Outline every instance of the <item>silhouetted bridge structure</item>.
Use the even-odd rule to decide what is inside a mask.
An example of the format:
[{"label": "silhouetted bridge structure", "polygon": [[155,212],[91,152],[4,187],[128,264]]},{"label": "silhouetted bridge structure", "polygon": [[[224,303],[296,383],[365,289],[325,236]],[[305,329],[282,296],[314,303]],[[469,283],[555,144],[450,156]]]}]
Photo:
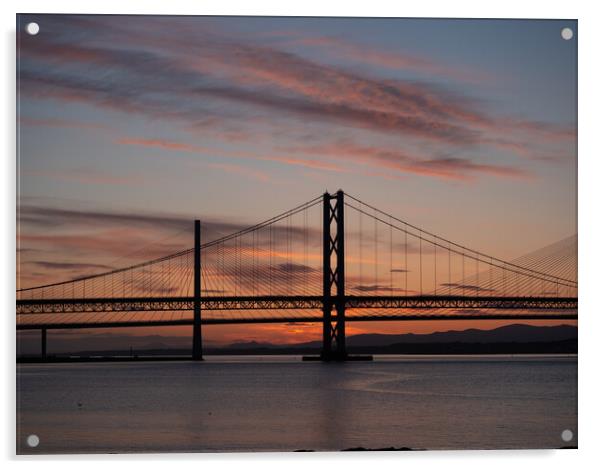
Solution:
[{"label": "silhouetted bridge structure", "polygon": [[261,223],[235,233],[222,235],[209,223],[203,223],[204,237],[214,237],[202,244],[201,222],[195,220],[193,247],[151,260],[97,274],[57,283],[17,290],[17,330],[42,330],[42,354],[46,356],[46,331],[50,329],[73,329],[188,325],[193,331],[192,358],[202,359],[202,324],[323,323],[323,360],[346,359],[345,324],[350,321],[511,319],[516,320],[577,320],[577,299],[576,236],[570,237],[509,262],[466,247],[421,229],[338,190],[336,194],[328,193]]}]

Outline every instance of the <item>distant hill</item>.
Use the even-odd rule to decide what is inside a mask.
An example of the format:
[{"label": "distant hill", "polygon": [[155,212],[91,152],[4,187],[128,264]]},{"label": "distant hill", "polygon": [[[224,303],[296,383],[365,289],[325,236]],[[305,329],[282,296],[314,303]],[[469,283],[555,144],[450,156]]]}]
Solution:
[{"label": "distant hill", "polygon": [[[513,324],[490,330],[470,329],[459,331],[436,332],[427,334],[416,334],[412,333],[400,334],[359,334],[347,337],[347,346],[352,347],[384,347],[399,344],[417,344],[474,343],[490,344],[495,343],[532,343],[564,341],[577,338],[577,327],[568,325],[548,326],[537,326],[518,324]],[[321,346],[321,342],[316,341],[282,345],[268,343],[244,342],[230,344],[227,348],[234,349],[265,348],[312,348]]]},{"label": "distant hill", "polygon": [[568,340],[577,338],[577,328],[569,325],[547,326],[535,326],[518,324],[499,327],[491,330],[469,329],[462,331],[435,332],[428,334],[360,334],[348,338],[348,344],[353,346],[380,345],[391,345],[397,343],[448,343],[452,342],[475,343],[505,343],[509,342],[524,343],[548,342]]},{"label": "distant hill", "polygon": [[[470,329],[459,331],[450,331],[425,334],[360,334],[347,337],[347,348],[349,353],[364,354],[515,354],[546,353],[577,354],[577,328],[569,325],[547,326],[537,326],[514,324],[490,330]],[[302,343],[282,345],[267,343],[248,342],[231,344],[225,348],[208,351],[208,353],[249,354],[317,354],[321,347],[321,341],[311,341]]]},{"label": "distant hill", "polygon": [[223,348],[236,349],[245,349],[266,348],[276,348],[279,346],[268,342],[263,342],[251,341],[249,342],[236,342],[228,345]]}]

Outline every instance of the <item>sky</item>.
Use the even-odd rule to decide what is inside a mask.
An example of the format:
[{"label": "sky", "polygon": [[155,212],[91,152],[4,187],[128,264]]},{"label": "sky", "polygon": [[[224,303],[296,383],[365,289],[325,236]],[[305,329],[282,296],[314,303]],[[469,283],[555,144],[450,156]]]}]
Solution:
[{"label": "sky", "polygon": [[[25,287],[96,273],[191,243],[190,219],[199,218],[223,223],[233,229],[254,224],[321,194],[339,188],[427,230],[504,259],[512,259],[576,233],[576,108],[577,22],[565,20],[465,20],[411,19],[19,15],[18,20],[18,286]],[[263,325],[207,328],[208,341],[265,340],[276,342],[312,339],[321,334],[317,326]],[[351,331],[425,331],[476,326],[472,323],[430,323],[354,324]],[[185,329],[133,330],[129,334],[189,334]],[[38,36],[27,35],[24,26],[33,20],[41,26]],[[572,40],[564,40],[559,32],[567,26],[575,32]],[[499,326],[489,321],[481,327]]]}]

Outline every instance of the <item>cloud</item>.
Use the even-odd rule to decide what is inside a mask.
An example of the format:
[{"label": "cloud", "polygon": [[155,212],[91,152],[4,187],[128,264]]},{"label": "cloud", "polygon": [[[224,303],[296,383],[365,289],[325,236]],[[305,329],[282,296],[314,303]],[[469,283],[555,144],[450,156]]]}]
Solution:
[{"label": "cloud", "polygon": [[274,255],[270,264],[268,258],[261,258],[253,257],[251,252],[247,252],[235,259],[233,255],[225,258],[206,257],[203,279],[203,295],[212,296],[228,294],[243,296],[281,295],[300,294],[319,295],[322,287],[322,273],[317,269],[299,262],[281,262],[287,258]]},{"label": "cloud", "polygon": [[400,133],[431,140],[462,144],[476,143],[478,139],[477,131],[442,119],[438,120],[430,118],[427,114],[419,114],[413,115],[363,106],[352,106],[342,99],[337,102],[325,102],[317,100],[288,97],[231,87],[205,87],[194,90],[200,95],[222,98],[236,102],[258,106],[275,111],[289,113],[304,119],[310,118],[316,120],[329,121],[333,123],[388,133]]},{"label": "cloud", "polygon": [[36,252],[40,251],[38,249],[30,248],[25,248],[17,247],[16,252],[20,254],[30,253],[32,252]]},{"label": "cloud", "polygon": [[406,290],[402,288],[394,287],[387,285],[375,284],[370,285],[356,285],[351,288],[361,292],[406,292]]},{"label": "cloud", "polygon": [[471,174],[478,173],[502,177],[526,179],[531,178],[530,173],[521,169],[490,164],[476,163],[466,158],[449,158],[439,158],[421,161],[404,167],[410,171],[419,174],[427,174],[445,178],[458,179],[469,179]]},{"label": "cloud", "polygon": [[[281,127],[294,127],[306,121],[325,124],[329,134],[357,129],[401,140],[408,139],[418,144],[444,148],[454,156],[426,155],[400,163],[399,159],[367,154],[365,163],[392,167],[400,171],[443,179],[467,180],[482,175],[517,178],[529,177],[525,170],[484,162],[475,162],[464,153],[465,149],[496,148],[521,156],[530,155],[544,162],[541,146],[551,141],[574,141],[575,129],[568,126],[494,114],[473,98],[428,81],[402,80],[371,76],[307,58],[274,46],[270,47],[232,32],[227,36],[213,28],[193,28],[190,23],[176,19],[140,19],[130,27],[124,23],[108,24],[104,19],[48,17],[49,27],[54,33],[42,42],[24,36],[20,50],[20,86],[23,93],[36,97],[81,102],[150,118],[175,121],[189,129],[208,123],[224,130],[224,139],[249,138],[256,118],[265,118]],[[330,46],[352,60],[364,59],[384,66],[407,67],[444,75],[455,73],[427,58],[366,50],[366,46],[323,37],[299,39],[305,46],[327,51]],[[322,170],[341,171],[347,168],[319,162],[315,154],[303,159],[267,155],[265,159]],[[234,136],[229,128],[234,121],[241,126]],[[197,152],[183,144],[170,149]],[[82,39],[77,43],[73,41],[74,34]],[[160,28],[151,27],[141,27],[148,23]]]},{"label": "cloud", "polygon": [[477,292],[494,292],[497,290],[493,289],[487,288],[469,284],[449,283],[441,283],[440,286],[445,287],[451,287],[457,289],[472,291]]},{"label": "cloud", "polygon": [[[194,217],[169,215],[161,213],[136,213],[95,209],[58,208],[49,206],[21,204],[18,209],[18,221],[47,231],[51,228],[76,230],[105,228],[126,229],[142,229],[147,232],[152,231],[156,234],[159,230],[172,234],[189,230],[192,234]],[[255,220],[247,222],[239,221],[234,222],[227,219],[213,216],[204,216],[201,220],[201,229],[206,241],[232,234],[251,227],[263,220]],[[272,225],[272,242],[277,243],[285,238],[289,238],[294,242],[303,241],[307,235],[312,241],[319,233],[315,227],[292,224],[286,227],[286,220]],[[267,232],[265,228],[256,238],[256,247],[266,246],[270,241],[267,237]]]},{"label": "cloud", "polygon": [[21,205],[18,212],[19,216],[19,221],[43,227],[90,227],[107,226],[107,223],[123,227],[134,225],[148,227],[161,228],[180,231],[187,228],[192,229],[193,225],[192,220],[184,217],[159,214],[143,214],[115,212],[99,210],[83,210],[31,205]]},{"label": "cloud", "polygon": [[[91,234],[66,234],[62,233],[40,234],[20,234],[19,241],[23,244],[48,247],[50,252],[59,253],[66,258],[82,255],[89,256],[109,255],[115,257],[128,257],[132,263],[133,259],[151,259],[177,252],[188,246],[178,243],[164,243],[152,245],[152,240],[139,230],[111,229],[107,230],[98,230]],[[139,248],[145,246],[144,251]]]},{"label": "cloud", "polygon": [[38,261],[33,261],[28,263],[30,263],[42,268],[52,270],[66,270],[70,271],[75,270],[86,270],[91,269],[110,270],[112,267],[104,264],[65,262]]},{"label": "cloud", "polygon": [[[343,58],[358,63],[367,64],[390,69],[412,71],[431,76],[435,75],[446,78],[472,83],[481,83],[485,80],[490,80],[494,77],[481,70],[454,67],[426,58],[414,55],[378,49],[332,36],[306,36],[293,33],[289,43],[293,45],[299,45],[313,47],[339,59]],[[282,33],[286,37],[292,34]]]},{"label": "cloud", "polygon": [[[370,147],[358,145],[348,142],[341,141],[334,144],[319,146],[309,146],[283,147],[278,150],[283,153],[296,153],[318,155],[325,157],[332,157],[347,161],[351,160],[362,165],[369,165],[399,172],[449,180],[472,180],[476,174],[491,175],[499,177],[522,179],[529,179],[533,177],[528,171],[519,168],[483,163],[477,163],[467,158],[449,157],[433,158],[429,159],[411,155],[399,150],[388,150],[381,147]],[[243,152],[220,150],[218,155],[227,157],[252,159],[277,162],[290,165],[337,172],[352,172],[351,168],[315,159],[298,158],[287,156],[265,156]],[[168,140],[160,139],[121,138],[116,141],[120,144],[142,146],[167,150],[204,154],[215,154],[215,150],[195,145]]]},{"label": "cloud", "polygon": [[[298,166],[306,168],[337,172],[348,172],[349,170],[341,166],[324,161],[314,159],[296,158],[288,156],[273,156],[248,152],[235,151],[231,151],[220,148],[216,149],[165,139],[123,138],[119,138],[115,142],[122,145],[128,145],[162,149],[168,151],[174,151],[199,154],[241,159],[251,159],[261,161],[270,161],[280,163],[285,165]],[[237,165],[217,163],[219,164],[210,163],[209,166],[227,171],[236,173],[245,172],[249,175],[261,180],[266,181],[270,179],[268,173],[256,171]]]},{"label": "cloud", "polygon": [[308,146],[292,146],[280,149],[293,153],[307,153],[316,154],[354,161],[361,164],[375,166],[403,173],[414,174],[448,180],[471,180],[477,175],[489,175],[507,178],[529,179],[533,176],[527,171],[520,168],[484,163],[477,163],[467,158],[451,157],[430,158],[413,155],[400,150],[391,150],[381,147],[359,145],[350,141],[342,140],[333,144]]},{"label": "cloud", "polygon": [[293,263],[280,263],[277,267],[280,271],[288,273],[302,273],[317,272],[317,269],[311,267],[306,265]]}]

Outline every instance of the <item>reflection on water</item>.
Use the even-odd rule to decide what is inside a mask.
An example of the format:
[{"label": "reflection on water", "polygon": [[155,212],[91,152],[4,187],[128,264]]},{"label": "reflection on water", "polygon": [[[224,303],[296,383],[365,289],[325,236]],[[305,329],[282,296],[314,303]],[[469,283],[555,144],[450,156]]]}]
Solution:
[{"label": "reflection on water", "polygon": [[[246,451],[337,450],[355,447],[375,448],[408,447],[420,449],[507,448],[555,448],[577,444],[577,360],[573,357],[379,357],[373,362],[333,363],[301,362],[299,357],[210,357],[204,362],[168,362],[18,365],[18,406],[17,445],[20,453]],[[40,437],[40,445],[34,449],[28,448],[24,440],[33,432]],[[564,429],[572,429],[575,441],[564,443],[560,436]]]}]

